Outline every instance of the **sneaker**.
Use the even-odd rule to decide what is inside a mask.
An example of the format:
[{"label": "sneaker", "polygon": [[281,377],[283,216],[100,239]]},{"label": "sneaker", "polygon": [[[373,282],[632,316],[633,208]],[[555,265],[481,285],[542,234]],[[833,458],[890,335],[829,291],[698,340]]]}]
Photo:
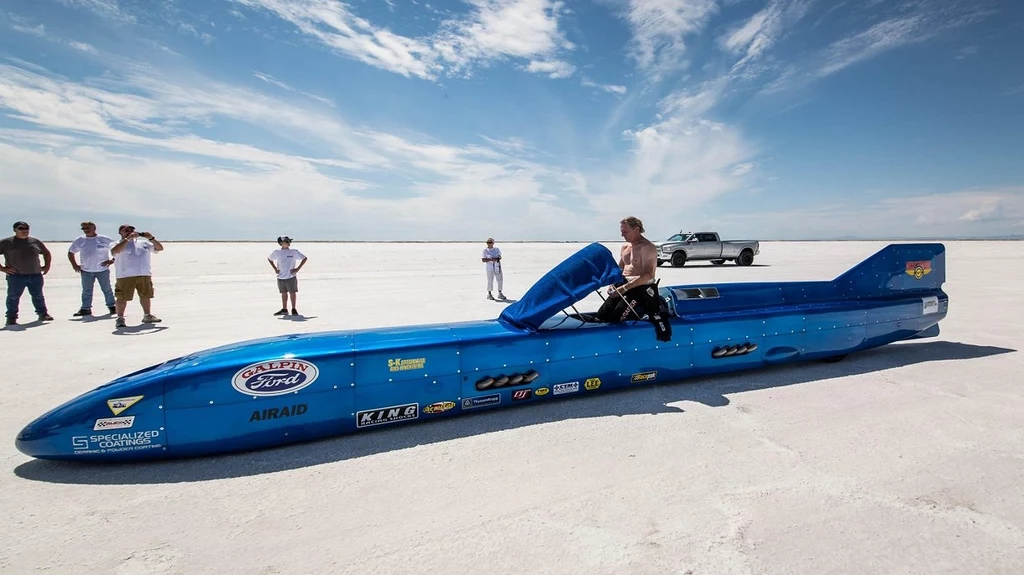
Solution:
[{"label": "sneaker", "polygon": [[487,299],[492,300],[494,300],[495,299],[490,291],[489,293],[488,291],[487,298]]},{"label": "sneaker", "polygon": [[46,313],[38,315],[39,322],[40,321],[53,321],[53,317]]},{"label": "sneaker", "polygon": [[5,325],[17,325],[17,318],[8,317],[7,316]]},{"label": "sneaker", "polygon": [[73,314],[74,317],[92,316],[91,315],[91,311],[92,310],[83,308]]},{"label": "sneaker", "polygon": [[276,312],[272,315],[276,316],[280,316],[287,315],[288,312],[286,308],[283,308],[277,312]]},{"label": "sneaker", "polygon": [[499,299],[503,300],[507,299],[502,292],[499,291],[498,298]]},{"label": "sneaker", "polygon": [[116,320],[115,327],[117,328],[121,328],[126,327],[126,323],[125,318],[119,316]]},{"label": "sneaker", "polygon": [[108,306],[108,310],[110,314],[116,314],[116,307],[114,306]]},{"label": "sneaker", "polygon": [[145,314],[142,319],[142,323],[158,323],[162,321],[161,319],[151,314]]},{"label": "sneaker", "polygon": [[295,316],[299,315],[296,309],[293,308],[291,311],[291,315]]}]

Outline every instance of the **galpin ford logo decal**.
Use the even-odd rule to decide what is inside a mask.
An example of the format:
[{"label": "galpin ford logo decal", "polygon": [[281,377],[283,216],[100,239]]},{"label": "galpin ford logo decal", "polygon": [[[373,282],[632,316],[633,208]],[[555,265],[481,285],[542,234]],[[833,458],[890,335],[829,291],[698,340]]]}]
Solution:
[{"label": "galpin ford logo decal", "polygon": [[918,280],[922,279],[926,275],[931,272],[931,262],[927,260],[921,261],[908,261],[906,264],[906,273]]},{"label": "galpin ford logo decal", "polygon": [[275,396],[295,392],[310,385],[317,379],[319,371],[316,365],[306,361],[295,359],[268,361],[252,364],[238,371],[232,379],[232,385],[235,390],[246,395],[259,396]]}]

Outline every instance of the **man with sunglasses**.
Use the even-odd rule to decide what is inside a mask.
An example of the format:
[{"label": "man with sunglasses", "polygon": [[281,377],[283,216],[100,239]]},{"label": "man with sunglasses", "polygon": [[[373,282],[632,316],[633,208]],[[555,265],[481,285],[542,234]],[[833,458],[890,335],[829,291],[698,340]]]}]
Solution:
[{"label": "man with sunglasses", "polygon": [[[114,263],[110,251],[113,241],[109,236],[97,234],[96,225],[89,220],[80,224],[84,235],[78,237],[69,247],[68,258],[75,272],[80,274],[82,285],[82,304],[80,310],[72,315],[77,317],[90,316],[93,298],[94,283],[98,282],[105,299],[106,306],[111,314],[116,313],[114,294],[110,284],[110,271],[109,266]],[[76,263],[75,253],[81,253],[81,264]]]},{"label": "man with sunglasses", "polygon": [[[52,317],[48,314],[43,293],[43,276],[49,271],[51,263],[51,254],[42,241],[29,236],[30,225],[23,221],[18,221],[13,225],[14,235],[0,240],[0,253],[4,258],[4,264],[0,269],[6,276],[7,281],[6,316],[6,325],[17,325],[20,299],[27,287],[39,321],[53,321]],[[39,259],[42,254],[44,261],[41,267]]]},{"label": "man with sunglasses", "polygon": [[126,327],[125,313],[128,302],[133,299],[134,293],[138,293],[143,313],[142,323],[157,323],[163,320],[151,314],[151,300],[155,295],[151,274],[151,254],[165,249],[150,232],[136,232],[135,226],[123,225],[119,227],[120,241],[111,248],[111,252],[115,257],[115,269],[117,277],[114,290],[117,317],[115,325],[118,328]]}]

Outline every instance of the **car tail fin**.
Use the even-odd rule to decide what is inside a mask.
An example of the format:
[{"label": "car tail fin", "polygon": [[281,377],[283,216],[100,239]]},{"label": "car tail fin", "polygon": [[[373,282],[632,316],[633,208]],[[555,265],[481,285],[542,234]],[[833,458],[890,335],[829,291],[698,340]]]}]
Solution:
[{"label": "car tail fin", "polygon": [[909,243],[888,245],[838,277],[833,282],[838,292],[845,297],[881,297],[905,292],[914,294],[941,291],[941,287],[945,280],[945,246],[940,243]]}]

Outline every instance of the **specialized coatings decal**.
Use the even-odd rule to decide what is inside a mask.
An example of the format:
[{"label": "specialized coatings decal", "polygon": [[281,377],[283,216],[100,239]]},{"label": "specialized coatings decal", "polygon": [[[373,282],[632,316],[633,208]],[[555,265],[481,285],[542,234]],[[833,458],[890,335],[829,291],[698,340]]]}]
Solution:
[{"label": "specialized coatings decal", "polygon": [[939,310],[939,304],[937,295],[928,297],[922,298],[922,302],[923,306],[922,311],[922,315],[927,315],[937,313]]},{"label": "specialized coatings decal", "polygon": [[632,383],[651,381],[655,379],[657,375],[657,371],[648,371],[646,372],[636,373],[632,374],[630,382]]},{"label": "specialized coatings decal", "polygon": [[918,280],[922,279],[924,275],[926,275],[931,272],[931,262],[928,260],[924,260],[920,261],[910,261],[906,262],[906,268],[905,270],[907,274],[912,276]]},{"label": "specialized coatings decal", "polygon": [[136,416],[131,416],[104,418],[97,419],[94,424],[93,430],[96,431],[131,428],[133,426]]},{"label": "specialized coatings decal", "polygon": [[393,359],[388,359],[388,363],[389,371],[394,372],[420,369],[424,369],[425,367],[426,358],[417,358],[411,359],[395,358]]},{"label": "specialized coatings decal", "polygon": [[598,378],[587,378],[584,383],[584,388],[589,391],[596,390],[601,387],[601,380]]},{"label": "specialized coatings decal", "polygon": [[296,404],[296,405],[268,408],[260,410],[254,410],[249,418],[249,422],[270,420],[303,415],[308,411],[308,404]]},{"label": "specialized coatings decal", "polygon": [[462,399],[462,409],[469,409],[486,406],[500,404],[501,397],[500,394],[493,394],[489,395]]},{"label": "specialized coatings decal", "polygon": [[446,412],[453,409],[457,404],[453,401],[442,401],[433,403],[424,407],[423,412],[427,414],[437,414]]},{"label": "specialized coatings decal", "polygon": [[238,371],[232,379],[232,385],[237,391],[246,395],[263,396],[275,396],[295,392],[312,384],[317,378],[320,370],[313,363],[302,360],[291,359],[260,362],[252,364]]},{"label": "specialized coatings decal", "polygon": [[554,395],[559,395],[579,392],[580,384],[577,380],[572,382],[560,383],[552,386],[552,391]]},{"label": "specialized coatings decal", "polygon": [[72,436],[73,454],[90,454],[109,453],[153,449],[163,447],[158,441],[161,434],[158,430],[124,433],[115,433],[98,435]]},{"label": "specialized coatings decal", "polygon": [[356,424],[357,428],[361,428],[387,424],[413,419],[417,419],[419,414],[419,403],[406,404],[368,410],[360,411],[356,413]]},{"label": "specialized coatings decal", "polygon": [[114,416],[119,415],[141,400],[145,396],[141,395],[133,396],[107,400],[107,404]]}]

